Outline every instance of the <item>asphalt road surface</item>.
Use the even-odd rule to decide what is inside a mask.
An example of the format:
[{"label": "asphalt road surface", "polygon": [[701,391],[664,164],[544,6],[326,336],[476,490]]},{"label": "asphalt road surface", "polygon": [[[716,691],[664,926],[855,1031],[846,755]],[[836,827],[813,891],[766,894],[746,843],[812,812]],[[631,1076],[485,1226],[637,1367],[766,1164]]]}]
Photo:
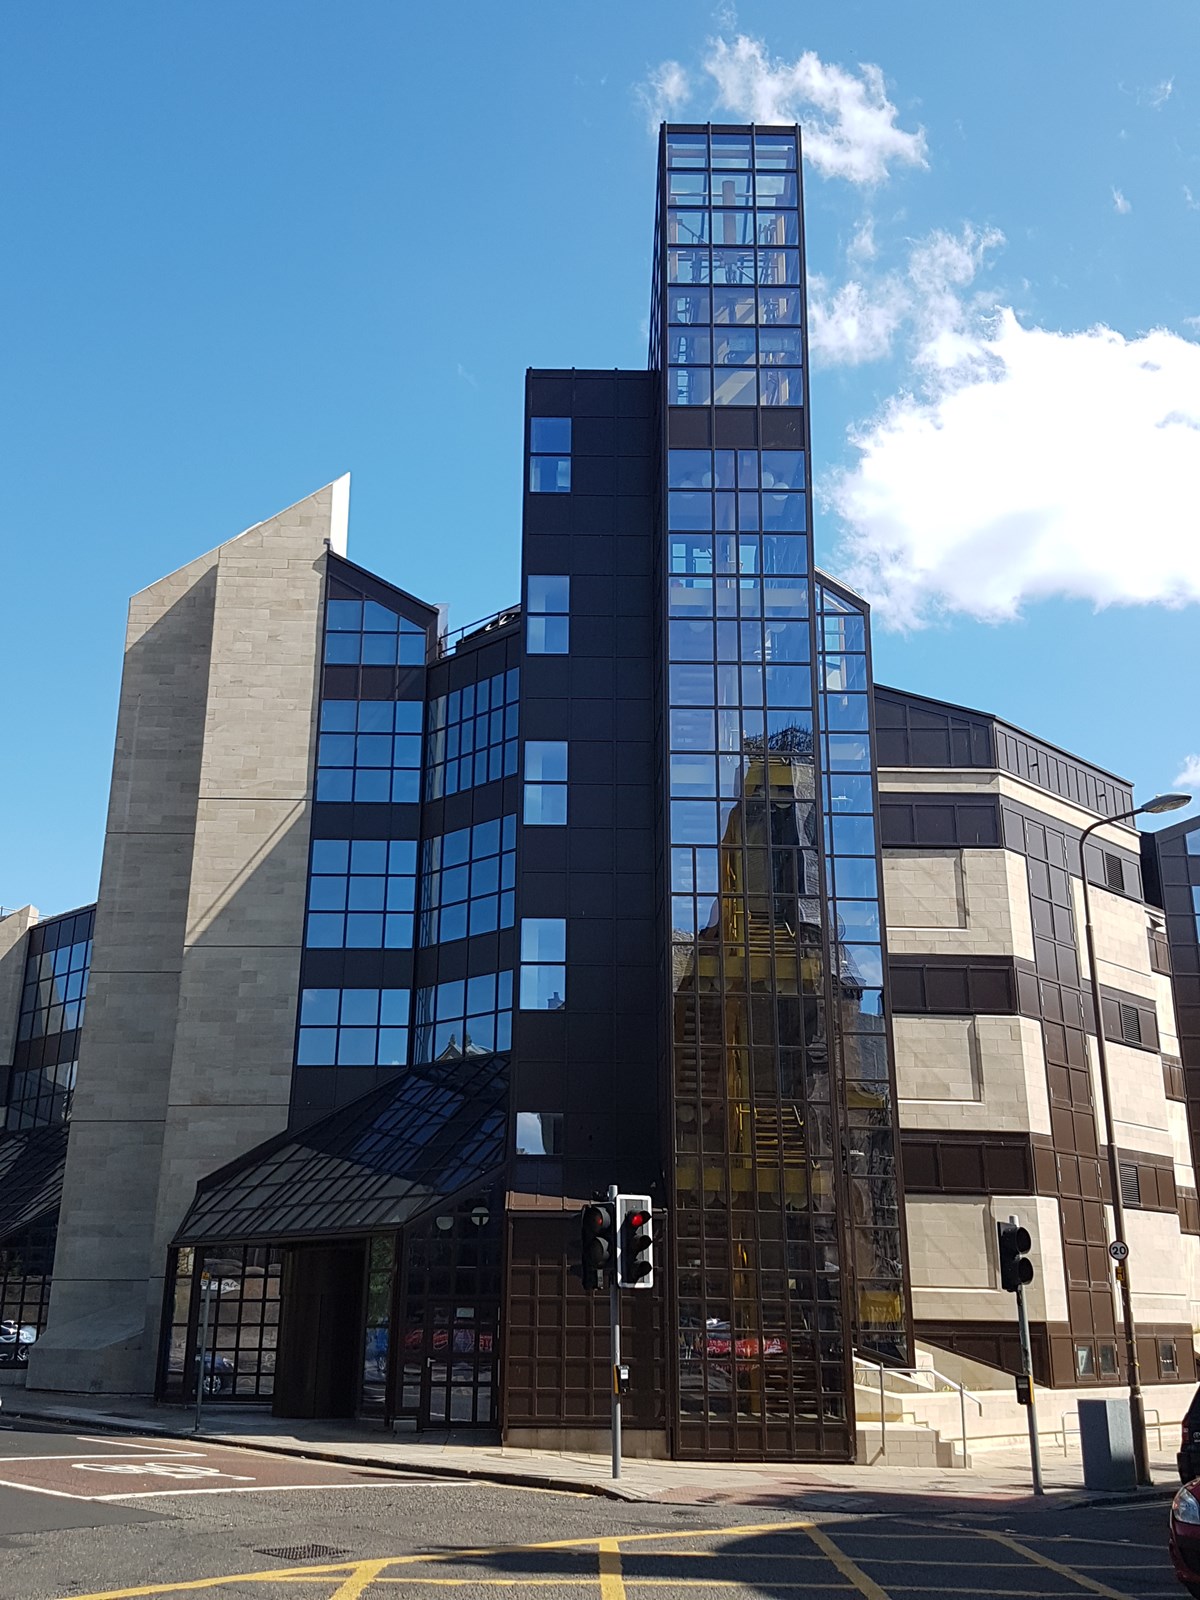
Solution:
[{"label": "asphalt road surface", "polygon": [[805,1600],[948,1600],[953,1597],[1053,1600],[1100,1595],[1108,1600],[1187,1600],[1172,1575],[1165,1549],[1166,1502],[1015,1513],[997,1502],[959,1502],[938,1509],[923,1497],[842,1495],[837,1501],[707,1506],[616,1503],[588,1496],[395,1475],[189,1441],[53,1431],[11,1422],[0,1426],[0,1600],[139,1600],[152,1596],[210,1596],[220,1600],[396,1600],[416,1596],[487,1600],[527,1594],[541,1600]]}]

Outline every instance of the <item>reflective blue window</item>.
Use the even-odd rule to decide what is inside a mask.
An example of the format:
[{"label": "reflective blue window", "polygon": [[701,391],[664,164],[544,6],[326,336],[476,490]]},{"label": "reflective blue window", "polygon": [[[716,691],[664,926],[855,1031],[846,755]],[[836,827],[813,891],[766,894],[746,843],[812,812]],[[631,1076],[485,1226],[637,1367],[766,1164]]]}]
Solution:
[{"label": "reflective blue window", "polygon": [[517,765],[518,707],[518,670],[513,669],[431,701],[426,774],[426,799],[435,799],[516,773]]},{"label": "reflective blue window", "polygon": [[320,840],[313,840],[305,944],[310,948],[408,948],[412,947],[417,843],[413,840]]},{"label": "reflective blue window", "polygon": [[298,1066],[403,1066],[408,1063],[409,991],[405,989],[306,989],[302,991],[296,1061]]},{"label": "reflective blue window", "polygon": [[521,922],[520,955],[520,1006],[526,1010],[559,1010],[565,1007],[566,979],[566,924],[563,918],[523,918]]},{"label": "reflective blue window", "polygon": [[528,741],[525,746],[524,761],[523,819],[526,825],[561,826],[567,822],[567,741]]},{"label": "reflective blue window", "polygon": [[529,488],[532,493],[569,493],[571,486],[571,422],[569,418],[535,418],[530,419],[530,461]]},{"label": "reflective blue window", "polygon": [[569,647],[569,578],[561,575],[529,575],[527,582],[526,649],[531,654],[567,654]]},{"label": "reflective blue window", "polygon": [[516,817],[511,815],[429,839],[422,844],[422,867],[420,941],[422,946],[449,941],[514,925],[515,845]]},{"label": "reflective blue window", "polygon": [[547,1156],[560,1155],[562,1151],[563,1114],[559,1112],[522,1112],[518,1111],[515,1120],[515,1154],[529,1156]]},{"label": "reflective blue window", "polygon": [[322,705],[318,751],[316,798],[320,801],[364,801],[411,803],[419,798],[419,771],[421,763],[420,702],[326,700]]},{"label": "reflective blue window", "polygon": [[423,988],[416,990],[414,1061],[454,1060],[469,1055],[479,1055],[510,1048],[513,989],[513,973],[508,970]]},{"label": "reflective blue window", "polygon": [[79,1028],[84,1022],[92,946],[93,910],[89,910],[35,925],[29,932],[12,1070],[8,1086],[7,1127],[10,1131],[58,1124],[69,1116],[76,1075]]}]

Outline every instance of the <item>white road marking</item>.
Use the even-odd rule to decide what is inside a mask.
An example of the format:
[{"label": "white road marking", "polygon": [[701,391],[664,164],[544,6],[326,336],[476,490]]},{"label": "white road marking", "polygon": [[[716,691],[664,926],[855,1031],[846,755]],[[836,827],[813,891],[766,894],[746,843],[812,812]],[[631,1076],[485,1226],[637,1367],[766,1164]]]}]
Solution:
[{"label": "white road marking", "polygon": [[384,1489],[422,1487],[470,1487],[469,1480],[405,1480],[398,1478],[392,1482],[349,1482],[317,1484],[252,1485],[241,1487],[213,1487],[173,1490],[156,1490],[73,1498],[85,1498],[108,1502],[205,1494],[266,1493],[344,1489]]},{"label": "white road marking", "polygon": [[198,1452],[179,1449],[176,1444],[159,1436],[143,1436],[126,1439],[111,1437],[88,1436],[76,1435],[78,1442],[93,1442],[123,1449],[132,1449],[144,1452],[149,1448],[160,1454],[193,1454]]},{"label": "white road marking", "polygon": [[125,1458],[106,1462],[78,1461],[72,1464],[79,1470],[129,1475],[164,1476],[175,1478],[227,1477],[234,1481],[251,1483],[256,1480],[250,1475],[225,1474],[218,1468],[174,1461],[149,1460],[135,1461]]},{"label": "white road marking", "polygon": [[[79,1462],[107,1460],[122,1461],[130,1459],[97,1453],[87,1454],[69,1453],[71,1454],[54,1454],[15,1456],[0,1455],[0,1465],[14,1462],[55,1461],[66,1461]],[[153,1452],[156,1456],[169,1455],[175,1458],[185,1458],[204,1457],[205,1451],[181,1451],[179,1452]],[[148,1454],[142,1446],[142,1456]]]},{"label": "white road marking", "polygon": [[95,1497],[82,1495],[6,1480],[0,1479],[0,1487],[7,1487],[18,1490],[47,1495],[53,1497],[77,1500],[88,1500]]}]

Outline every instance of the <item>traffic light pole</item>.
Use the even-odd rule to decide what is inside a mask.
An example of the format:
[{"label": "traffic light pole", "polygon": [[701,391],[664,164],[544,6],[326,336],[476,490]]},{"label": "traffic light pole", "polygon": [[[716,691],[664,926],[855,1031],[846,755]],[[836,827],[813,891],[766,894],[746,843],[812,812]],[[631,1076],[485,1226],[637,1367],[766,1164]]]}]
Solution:
[{"label": "traffic light pole", "polygon": [[1017,1286],[1016,1293],[1022,1373],[1028,1380],[1028,1395],[1027,1416],[1034,1495],[1041,1496],[1044,1492],[1040,1459],[1040,1447],[1036,1416],[1035,1390],[1033,1381],[1031,1340],[1023,1286]]},{"label": "traffic light pole", "polygon": [[[618,1282],[618,1265],[615,1247],[609,1270],[610,1292],[611,1410],[612,1479],[617,1480],[621,1478],[621,1403],[619,1375],[621,1358],[620,1300]],[[611,1185],[608,1193],[615,1219],[618,1188]]]}]

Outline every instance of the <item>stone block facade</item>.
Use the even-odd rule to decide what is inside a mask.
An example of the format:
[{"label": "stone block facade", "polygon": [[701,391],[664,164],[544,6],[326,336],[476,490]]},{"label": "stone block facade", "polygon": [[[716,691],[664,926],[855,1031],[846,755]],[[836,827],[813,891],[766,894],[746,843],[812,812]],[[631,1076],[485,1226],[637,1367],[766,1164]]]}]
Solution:
[{"label": "stone block facade", "polygon": [[154,1388],[164,1271],[169,1243],[193,1195],[196,1180],[286,1126],[303,921],[326,554],[345,552],[349,480],[340,480],[145,589],[131,603],[93,957],[88,1022],[80,1057],[62,1204],[73,1223],[59,1238],[48,1330],[31,1354],[29,1383],[47,1389],[148,1393]]}]

